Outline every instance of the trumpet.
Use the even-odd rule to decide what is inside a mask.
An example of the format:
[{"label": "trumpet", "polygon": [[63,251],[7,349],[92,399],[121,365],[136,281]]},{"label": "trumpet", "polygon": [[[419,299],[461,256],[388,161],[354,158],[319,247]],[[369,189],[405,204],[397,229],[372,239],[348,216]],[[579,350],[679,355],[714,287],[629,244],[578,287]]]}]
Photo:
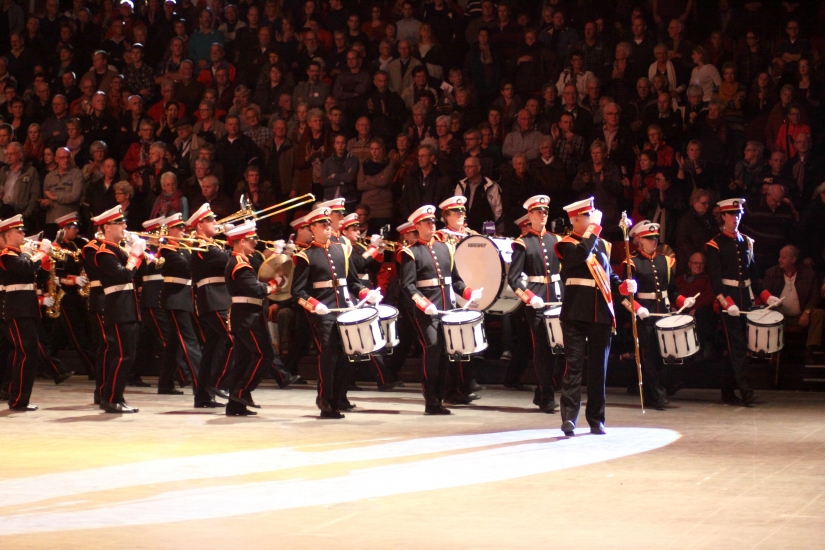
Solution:
[{"label": "trumpet", "polygon": [[[382,245],[387,251],[394,252],[406,246],[406,243],[402,242],[392,241],[386,240],[382,240]],[[371,242],[370,237],[361,237],[360,242],[368,247],[371,246]]]},{"label": "trumpet", "polygon": [[312,193],[308,193],[256,211],[252,210],[252,203],[247,199],[245,195],[241,195],[240,201],[240,210],[233,214],[217,221],[219,225],[237,221],[242,219],[249,218],[258,221],[286,211],[315,201],[315,197]]}]

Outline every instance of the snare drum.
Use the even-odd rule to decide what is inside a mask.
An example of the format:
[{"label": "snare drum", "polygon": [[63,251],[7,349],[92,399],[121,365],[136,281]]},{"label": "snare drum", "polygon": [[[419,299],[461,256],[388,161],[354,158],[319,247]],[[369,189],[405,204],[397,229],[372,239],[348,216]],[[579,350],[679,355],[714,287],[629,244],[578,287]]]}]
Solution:
[{"label": "snare drum", "polygon": [[560,318],[561,307],[554,307],[547,310],[543,313],[544,320],[547,331],[548,339],[552,354],[564,354],[564,344]]},{"label": "snare drum", "polygon": [[487,348],[488,344],[483,322],[483,313],[474,311],[456,311],[442,317],[441,322],[445,339],[445,351],[452,361],[483,352]]},{"label": "snare drum", "polygon": [[779,351],[784,347],[784,315],[778,311],[768,310],[756,310],[748,313],[746,317],[747,323],[747,330],[748,350],[754,354],[761,354],[770,355]]},{"label": "snare drum", "polygon": [[358,360],[362,357],[379,352],[386,344],[379,322],[379,313],[377,309],[370,307],[365,307],[340,314],[337,318],[337,323],[341,338],[344,351],[352,360]]},{"label": "snare drum", "polygon": [[695,330],[695,319],[689,315],[682,314],[665,317],[654,323],[661,356],[665,361],[670,364],[683,362],[685,358],[692,356],[700,351],[698,336]]},{"label": "snare drum", "polygon": [[392,349],[400,343],[397,331],[397,322],[399,311],[393,306],[382,304],[377,305],[379,316],[380,324],[384,338],[386,342],[387,353],[391,353]]},{"label": "snare drum", "polygon": [[[462,239],[455,248],[455,263],[457,272],[468,287],[475,289],[484,288],[484,295],[477,303],[473,303],[468,309],[502,315],[513,311],[522,303],[507,283],[507,275],[512,255],[512,239],[491,238],[483,235],[472,235]],[[456,300],[459,306],[463,306],[467,301],[457,295]]]}]

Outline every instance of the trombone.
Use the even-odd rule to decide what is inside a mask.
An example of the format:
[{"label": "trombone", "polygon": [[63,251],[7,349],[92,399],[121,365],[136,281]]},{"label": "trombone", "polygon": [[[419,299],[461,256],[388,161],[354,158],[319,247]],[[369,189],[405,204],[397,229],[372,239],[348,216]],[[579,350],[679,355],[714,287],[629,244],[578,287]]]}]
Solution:
[{"label": "trombone", "polygon": [[[128,241],[133,236],[139,237],[149,240],[155,240],[160,245],[172,248],[182,248],[191,251],[207,251],[207,249],[201,247],[204,243],[201,239],[186,237],[172,237],[162,233],[149,233],[126,231],[124,233],[124,240]],[[191,247],[188,243],[192,243]]]},{"label": "trombone", "polygon": [[220,225],[233,222],[243,219],[248,218],[258,221],[286,211],[315,201],[315,197],[312,193],[308,193],[256,211],[252,211],[252,204],[245,195],[241,195],[240,201],[240,211],[216,221]]}]

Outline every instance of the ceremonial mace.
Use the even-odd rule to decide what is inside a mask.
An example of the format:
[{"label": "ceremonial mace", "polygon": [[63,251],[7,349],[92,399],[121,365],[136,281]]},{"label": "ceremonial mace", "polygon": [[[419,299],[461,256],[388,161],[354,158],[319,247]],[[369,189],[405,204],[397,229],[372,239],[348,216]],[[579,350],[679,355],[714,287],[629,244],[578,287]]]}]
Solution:
[{"label": "ceremonial mace", "polygon": [[[629,296],[632,327],[634,346],[636,367],[639,384],[639,395],[643,414],[645,413],[643,393],[643,383],[637,325],[635,310],[635,301],[634,294],[630,292]],[[627,269],[627,279],[632,279],[632,273],[628,232],[633,223],[624,211],[619,226],[623,231]]]}]

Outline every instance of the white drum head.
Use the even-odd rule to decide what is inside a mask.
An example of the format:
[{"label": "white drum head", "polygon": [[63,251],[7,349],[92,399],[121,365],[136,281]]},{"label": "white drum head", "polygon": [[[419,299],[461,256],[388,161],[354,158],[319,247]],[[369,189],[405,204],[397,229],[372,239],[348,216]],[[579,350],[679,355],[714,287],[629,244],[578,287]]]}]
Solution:
[{"label": "white drum head", "polygon": [[747,319],[750,324],[759,325],[769,326],[784,322],[784,315],[778,311],[768,310],[758,310],[756,311],[752,311],[747,314]]},{"label": "white drum head", "polygon": [[545,311],[543,315],[546,317],[552,318],[556,318],[560,317],[561,309],[561,307],[553,307]]},{"label": "white drum head", "polygon": [[680,314],[662,318],[655,323],[655,326],[664,329],[669,329],[687,326],[693,322],[693,318],[689,315],[684,315]]},{"label": "white drum head", "polygon": [[377,314],[377,310],[370,307],[365,307],[355,310],[342,313],[337,317],[337,322],[344,324],[356,324],[364,321]]},{"label": "white drum head", "polygon": [[[478,311],[484,311],[491,307],[500,294],[505,283],[505,263],[494,240],[482,235],[472,235],[461,240],[458,244],[455,251],[455,263],[457,272],[467,286],[473,289],[483,289],[483,295],[479,302],[471,305],[470,309]],[[457,303],[462,306],[467,302],[461,297],[456,295]]]},{"label": "white drum head", "polygon": [[482,312],[472,311],[458,311],[446,315],[442,317],[442,322],[446,324],[466,324],[477,320],[483,316]]},{"label": "white drum head", "polygon": [[394,307],[389,305],[379,304],[377,307],[378,312],[381,319],[387,319],[398,315],[398,309]]}]

